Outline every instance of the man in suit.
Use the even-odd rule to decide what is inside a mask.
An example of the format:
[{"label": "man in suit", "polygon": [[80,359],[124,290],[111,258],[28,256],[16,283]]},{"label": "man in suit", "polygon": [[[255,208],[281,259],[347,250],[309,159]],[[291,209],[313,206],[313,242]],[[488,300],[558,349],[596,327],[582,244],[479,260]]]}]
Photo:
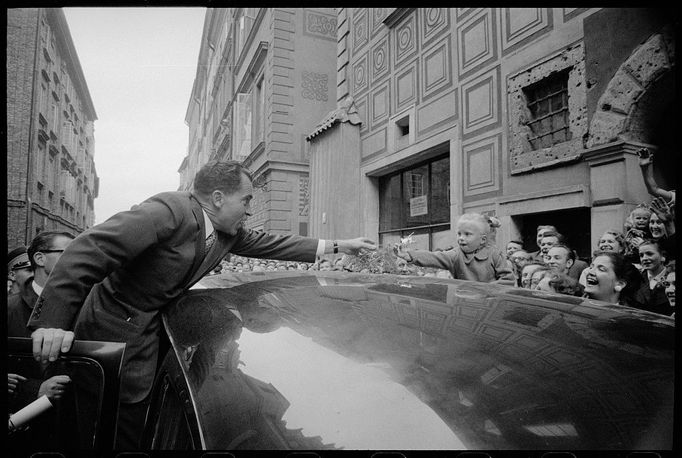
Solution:
[{"label": "man in suit", "polygon": [[35,306],[29,325],[33,332],[34,358],[51,361],[70,349],[73,339],[115,341],[127,343],[122,372],[117,448],[138,449],[157,361],[161,328],[160,311],[212,270],[229,253],[247,257],[314,262],[317,256],[327,253],[357,253],[360,249],[376,250],[374,242],[365,238],[331,241],[298,236],[271,235],[246,229],[242,226],[248,216],[253,192],[252,178],[248,170],[235,161],[212,162],[201,168],[195,177],[193,192],[166,192],[154,196],[128,211],[121,212],[78,236],[62,255]]},{"label": "man in suit", "polygon": [[8,297],[8,335],[18,337],[30,337],[31,333],[26,326],[36,301],[46,283],[48,277],[62,253],[74,237],[70,232],[44,231],[34,237],[27,250],[27,260],[29,264],[29,268],[33,275],[32,279],[24,283],[19,292]]}]

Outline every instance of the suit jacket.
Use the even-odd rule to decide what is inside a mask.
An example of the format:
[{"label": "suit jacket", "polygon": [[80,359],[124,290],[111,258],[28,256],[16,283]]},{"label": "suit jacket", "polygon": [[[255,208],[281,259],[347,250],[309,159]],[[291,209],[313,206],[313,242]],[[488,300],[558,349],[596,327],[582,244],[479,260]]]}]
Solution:
[{"label": "suit jacket", "polygon": [[634,295],[634,301],[630,305],[634,307],[652,312],[669,316],[675,311],[671,305],[665,293],[665,289],[661,284],[657,284],[653,289],[649,289],[649,279],[645,270],[642,274],[642,283],[640,287]]},{"label": "suit jacket", "polygon": [[28,279],[19,292],[9,296],[7,300],[8,314],[8,337],[30,337],[31,331],[27,328],[27,324],[31,315],[34,306],[38,297],[32,286],[32,280]]},{"label": "suit jacket", "polygon": [[75,339],[126,342],[122,373],[121,396],[122,402],[138,402],[145,398],[151,388],[158,356],[159,334],[162,330],[159,312],[214,268],[228,252],[248,257],[260,257],[311,262],[315,260],[318,240],[306,237],[273,235],[242,229],[234,236],[217,232],[217,239],[210,253],[205,254],[205,223],[200,203],[188,192],[166,192],[154,196],[128,211],[121,212],[78,236],[63,253],[52,272],[35,307],[29,323],[31,329],[51,327],[74,330]]}]

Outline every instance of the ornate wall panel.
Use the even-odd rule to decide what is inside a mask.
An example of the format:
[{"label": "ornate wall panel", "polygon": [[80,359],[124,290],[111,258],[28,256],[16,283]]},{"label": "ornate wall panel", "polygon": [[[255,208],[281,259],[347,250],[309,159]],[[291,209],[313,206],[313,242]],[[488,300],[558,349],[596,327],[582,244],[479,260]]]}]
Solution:
[{"label": "ornate wall panel", "polygon": [[371,107],[371,128],[374,129],[386,123],[390,114],[390,81],[387,81],[376,88],[370,93],[369,99]]},{"label": "ornate wall panel", "polygon": [[371,28],[371,37],[374,38],[380,31],[385,30],[385,25],[384,27],[383,20],[389,15],[389,8],[371,8],[369,9]]},{"label": "ornate wall panel", "polygon": [[371,80],[374,85],[389,74],[390,70],[389,43],[389,35],[387,35],[381,39],[372,47],[371,54],[371,59],[372,63],[371,70]]},{"label": "ornate wall panel", "polygon": [[458,93],[456,89],[453,91],[435,97],[427,103],[421,103],[417,110],[417,133],[420,137],[435,131],[439,130],[440,127],[449,125],[457,120],[458,116]]},{"label": "ornate wall panel", "polygon": [[464,179],[463,184],[463,194],[465,197],[491,193],[498,193],[500,190],[501,176],[500,166],[501,144],[501,134],[497,134],[462,146]]},{"label": "ornate wall panel", "polygon": [[367,160],[386,151],[387,149],[387,128],[385,127],[361,139],[362,160]]},{"label": "ornate wall panel", "polygon": [[434,45],[432,49],[423,53],[421,77],[422,83],[421,88],[422,100],[426,100],[436,94],[452,86],[452,62],[450,41],[450,37],[448,34],[444,39]]},{"label": "ornate wall panel", "polygon": [[445,8],[425,8],[420,10],[421,36],[421,42],[422,48],[426,47],[444,33],[450,29],[450,18],[449,9]]},{"label": "ornate wall panel", "polygon": [[368,67],[368,56],[366,52],[365,54],[355,61],[352,66],[352,80],[353,96],[356,96],[366,90],[369,86],[368,82],[369,78]]},{"label": "ornate wall panel", "polygon": [[351,36],[352,36],[352,50],[354,56],[369,42],[368,17],[367,10],[361,9],[355,9],[353,15],[352,24],[353,24]]},{"label": "ornate wall panel", "polygon": [[304,15],[304,23],[303,34],[332,41],[337,41],[337,17],[334,15],[330,15],[315,11],[305,10]]},{"label": "ornate wall panel", "polygon": [[461,86],[462,100],[462,126],[464,138],[470,138],[484,130],[488,130],[500,126],[500,112],[501,108],[500,89],[500,66],[466,83]]},{"label": "ornate wall panel", "polygon": [[501,15],[502,55],[506,54],[523,45],[541,36],[552,29],[553,23],[552,12],[552,8],[501,8]]},{"label": "ornate wall panel", "polygon": [[417,29],[416,14],[413,13],[408,16],[399,24],[394,28],[395,32],[393,41],[394,53],[394,60],[395,68],[399,68],[401,66],[407,61],[416,55],[418,49],[417,38]]},{"label": "ornate wall panel", "polygon": [[324,102],[328,101],[328,90],[329,76],[326,74],[309,71],[302,71],[301,76],[301,95],[303,98],[310,99],[315,101]]},{"label": "ornate wall panel", "polygon": [[456,8],[456,18],[458,22],[463,20],[466,17],[478,9],[476,8]]},{"label": "ornate wall panel", "polygon": [[394,87],[393,87],[395,103],[395,111],[396,113],[409,106],[410,105],[417,103],[418,79],[417,70],[418,58],[411,63],[403,66],[401,70],[394,75],[393,79]]},{"label": "ornate wall panel", "polygon": [[485,9],[469,18],[458,27],[458,50],[459,76],[461,80],[471,75],[482,67],[491,63],[497,59],[497,48],[495,12],[493,9]]}]

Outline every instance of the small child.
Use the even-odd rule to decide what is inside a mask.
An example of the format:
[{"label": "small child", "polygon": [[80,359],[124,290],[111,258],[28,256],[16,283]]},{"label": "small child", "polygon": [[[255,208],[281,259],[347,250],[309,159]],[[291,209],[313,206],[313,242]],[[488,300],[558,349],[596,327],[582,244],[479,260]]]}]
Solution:
[{"label": "small child", "polygon": [[514,277],[504,254],[495,246],[487,244],[487,237],[490,227],[488,219],[483,215],[476,213],[462,214],[457,223],[457,239],[458,247],[448,251],[432,252],[425,250],[405,250],[403,244],[398,244],[394,247],[396,255],[418,266],[439,268],[448,270],[454,279],[460,279],[484,282],[497,282],[510,285],[514,284]]},{"label": "small child", "polygon": [[649,221],[652,213],[646,204],[640,204],[631,211],[624,224],[625,242],[625,249],[624,254],[627,260],[634,264],[638,263],[638,247],[644,240],[652,238],[649,227]]}]

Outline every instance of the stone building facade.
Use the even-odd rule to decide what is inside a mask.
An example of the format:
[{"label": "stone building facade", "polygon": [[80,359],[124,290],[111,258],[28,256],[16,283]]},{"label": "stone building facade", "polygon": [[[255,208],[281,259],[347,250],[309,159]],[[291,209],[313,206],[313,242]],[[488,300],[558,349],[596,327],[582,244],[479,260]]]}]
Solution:
[{"label": "stone building facade", "polygon": [[63,12],[59,9],[18,8],[7,10],[7,184],[8,248],[27,243],[41,230],[58,230],[79,233],[94,225],[94,199],[98,196],[99,181],[94,164],[94,122],[97,118],[94,107]]},{"label": "stone building facade", "polygon": [[277,233],[308,234],[309,195],[309,161],[305,137],[325,114],[336,107],[335,81],[336,57],[336,12],[331,8],[223,8],[207,10],[196,75],[186,117],[190,133],[188,152],[180,167],[180,189],[191,189],[193,177],[198,169],[210,159],[238,159],[253,172],[255,189],[251,216],[247,224],[252,228]]},{"label": "stone building facade", "polygon": [[[675,103],[673,12],[664,9],[608,8],[338,8],[337,111],[322,120],[307,137],[311,158],[311,235],[330,238],[366,235],[386,244],[412,233],[418,248],[440,249],[454,244],[454,223],[462,212],[480,212],[498,217],[502,224],[495,236],[500,247],[509,240],[522,239],[527,249],[535,250],[535,227],[540,224],[555,224],[582,258],[588,257],[604,229],[620,227],[635,204],[649,201],[637,162],[636,150],[644,145],[656,150],[655,173],[659,184],[666,189],[674,188],[675,145],[672,109]],[[339,166],[343,169],[343,200],[327,184],[337,182]]]}]

